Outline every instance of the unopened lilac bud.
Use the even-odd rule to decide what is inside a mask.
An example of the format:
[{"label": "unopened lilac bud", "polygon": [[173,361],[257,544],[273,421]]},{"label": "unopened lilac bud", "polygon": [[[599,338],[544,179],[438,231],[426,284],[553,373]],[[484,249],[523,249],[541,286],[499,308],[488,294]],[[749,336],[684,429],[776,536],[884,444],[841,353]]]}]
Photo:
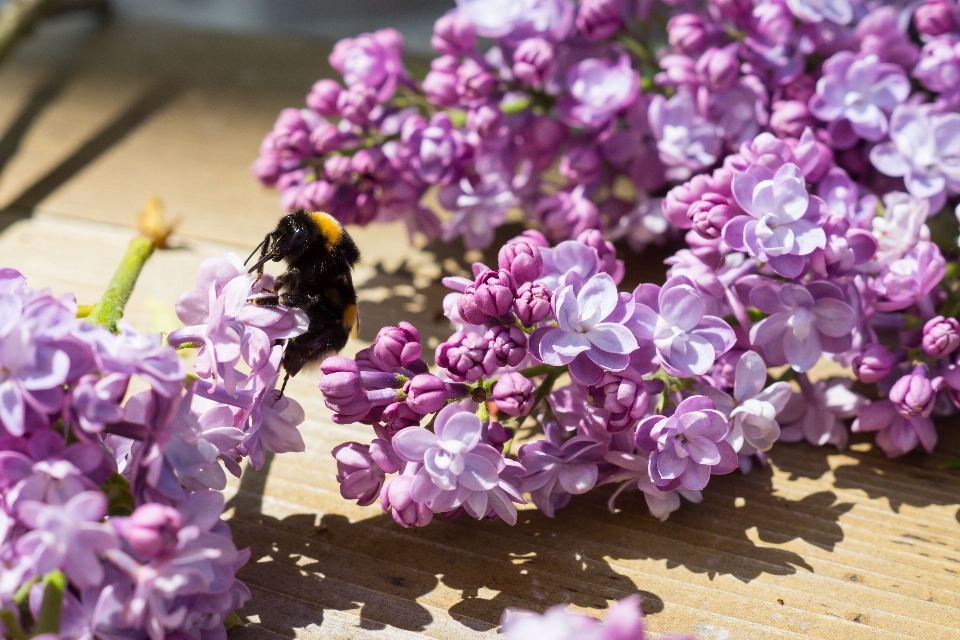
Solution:
[{"label": "unopened lilac bud", "polygon": [[484,138],[490,138],[496,136],[502,131],[503,119],[503,113],[499,108],[487,104],[483,104],[476,108],[469,111],[467,115],[467,128],[475,132],[480,136]]},{"label": "unopened lilac bud", "polygon": [[911,374],[901,377],[892,387],[889,394],[889,398],[894,404],[898,412],[904,417],[909,419],[919,415],[928,416],[932,410],[936,399],[936,394],[931,381],[927,378],[925,369],[922,365],[918,365]]},{"label": "unopened lilac bud", "polygon": [[182,525],[182,518],[180,512],[171,507],[155,503],[150,503],[139,506],[128,518],[120,521],[118,528],[124,538],[139,555],[150,558],[156,557],[175,547],[177,543],[177,537]]},{"label": "unopened lilac bud", "polygon": [[752,4],[751,0],[710,0],[710,4],[714,6],[722,17],[727,19],[740,17],[749,13],[752,9]]},{"label": "unopened lilac bud", "polygon": [[414,502],[411,496],[411,488],[414,475],[400,475],[388,478],[381,491],[380,500],[381,506],[384,512],[390,512],[394,520],[400,525],[406,528],[426,526],[432,520],[433,514],[432,510],[425,504]]},{"label": "unopened lilac bud", "polygon": [[473,333],[456,332],[449,337],[446,342],[439,345],[436,350],[435,357],[437,365],[447,371],[450,378],[457,381],[474,382],[482,377],[490,375],[498,368],[497,355],[491,348],[490,341],[483,336]]},{"label": "unopened lilac bud", "polygon": [[478,275],[475,282],[476,288],[474,294],[477,306],[481,311],[489,316],[502,316],[510,311],[515,297],[514,292],[516,285],[508,269],[500,269],[496,271],[488,270]]},{"label": "unopened lilac bud", "polygon": [[498,325],[490,329],[484,334],[484,338],[488,343],[498,366],[503,367],[507,366],[514,367],[520,364],[527,355],[527,347],[528,341],[525,333],[515,325],[507,326]]},{"label": "unopened lilac bud", "polygon": [[712,47],[706,50],[699,58],[695,67],[698,80],[711,91],[716,92],[730,88],[736,82],[740,67],[736,49],[738,45],[734,44],[723,48]]},{"label": "unopened lilac bud", "polygon": [[810,126],[813,122],[805,102],[793,100],[782,100],[774,103],[770,121],[770,127],[777,136],[783,138],[799,138],[806,127]]},{"label": "unopened lilac bud", "polygon": [[389,474],[398,472],[402,468],[403,464],[390,443],[381,439],[374,439],[369,446],[369,453],[371,458],[374,462],[384,473]]},{"label": "unopened lilac bud", "polygon": [[511,372],[500,377],[493,389],[493,399],[498,409],[507,415],[514,416],[525,415],[530,409],[533,403],[534,383],[529,379],[518,372]]},{"label": "unopened lilac bud", "polygon": [[402,320],[397,327],[384,327],[378,332],[370,358],[378,368],[385,370],[391,370],[398,367],[405,367],[420,358],[422,351],[419,332],[414,326]]},{"label": "unopened lilac bud", "polygon": [[498,265],[500,269],[507,269],[517,285],[535,280],[541,275],[543,268],[543,260],[539,250],[536,246],[524,241],[509,242],[501,248],[498,254]]},{"label": "unopened lilac bud", "polygon": [[339,112],[337,105],[340,94],[343,90],[339,83],[329,79],[323,79],[316,82],[311,89],[306,99],[306,105],[324,117],[335,117]]},{"label": "unopened lilac bud", "polygon": [[668,39],[671,46],[680,53],[688,55],[695,55],[699,53],[706,47],[708,40],[706,26],[701,18],[694,14],[688,13],[677,15],[670,19],[667,25]]},{"label": "unopened lilac bud", "polygon": [[310,134],[310,141],[315,151],[321,154],[326,154],[338,150],[344,140],[344,136],[339,130],[336,125],[329,123],[322,123],[313,129]]},{"label": "unopened lilac bud", "polygon": [[456,10],[451,10],[438,19],[435,23],[431,40],[431,45],[438,53],[446,55],[463,55],[468,53],[476,46],[476,35],[472,23],[464,17]]},{"label": "unopened lilac bud", "polygon": [[380,147],[370,147],[356,152],[351,159],[351,167],[353,171],[363,176],[369,177],[375,180],[384,180],[391,176],[392,170],[389,160]]},{"label": "unopened lilac bud", "polygon": [[860,355],[853,360],[853,369],[859,380],[869,385],[880,381],[888,375],[898,360],[895,356],[888,351],[884,346],[876,343],[867,346]]},{"label": "unopened lilac bud", "polygon": [[622,5],[621,0],[580,0],[576,20],[576,26],[587,39],[594,42],[609,38],[615,34],[623,25]]},{"label": "unopened lilac bud", "polygon": [[596,251],[600,261],[600,271],[609,274],[618,285],[624,276],[625,271],[623,262],[617,259],[616,249],[612,242],[605,239],[602,232],[596,229],[587,229],[579,234],[576,238],[576,241],[592,248]]},{"label": "unopened lilac bud", "polygon": [[481,310],[478,304],[475,294],[477,286],[472,284],[467,286],[463,293],[457,301],[457,310],[458,314],[462,320],[469,324],[480,325],[490,319],[490,315]]},{"label": "unopened lilac bud", "polygon": [[561,156],[559,171],[562,176],[573,182],[580,184],[592,182],[602,175],[602,161],[595,148],[579,146],[572,148]]},{"label": "unopened lilac bud", "polygon": [[956,319],[951,317],[937,316],[926,323],[923,328],[922,348],[925,353],[932,356],[944,356],[950,354],[960,346],[960,324]]},{"label": "unopened lilac bud", "polygon": [[530,86],[541,86],[552,76],[555,68],[554,59],[554,48],[552,44],[543,38],[532,38],[522,41],[513,54],[513,71],[518,80]]},{"label": "unopened lilac bud", "polygon": [[519,320],[526,325],[533,325],[545,319],[552,312],[551,305],[552,292],[543,282],[528,282],[518,287],[513,309]]},{"label": "unopened lilac bud", "polygon": [[521,241],[526,242],[531,245],[541,249],[550,247],[550,244],[542,232],[534,229],[529,229],[524,231],[518,236],[509,242]]},{"label": "unopened lilac bud", "polygon": [[395,402],[386,406],[380,415],[379,419],[387,428],[389,433],[393,434],[402,429],[410,427],[415,425],[419,425],[423,415],[415,411],[405,402]]},{"label": "unopened lilac bud", "polygon": [[459,95],[457,91],[457,77],[456,72],[459,67],[459,61],[451,56],[442,56],[433,60],[431,64],[431,70],[423,80],[421,87],[428,101],[432,104],[444,107],[457,105],[459,101]]},{"label": "unopened lilac bud", "polygon": [[359,393],[359,370],[356,362],[348,358],[340,356],[331,356],[323,361],[320,367],[322,375],[319,386],[326,400],[335,404],[346,401]]},{"label": "unopened lilac bud", "polygon": [[323,168],[326,179],[333,184],[346,184],[352,182],[352,165],[350,157],[339,155],[331,155],[324,162]]},{"label": "unopened lilac bud", "polygon": [[505,429],[500,422],[492,421],[485,427],[482,440],[490,444],[496,448],[501,454],[503,450],[502,445],[512,438],[514,433],[514,429]]},{"label": "unopened lilac bud", "polygon": [[914,24],[920,34],[931,36],[939,36],[954,30],[957,26],[956,3],[949,0],[928,0],[916,8],[914,15]]},{"label": "unopened lilac bud", "polygon": [[688,213],[694,228],[701,236],[711,239],[719,238],[724,226],[732,217],[728,198],[716,193],[707,193],[699,200],[690,206]]},{"label": "unopened lilac bud", "polygon": [[444,405],[447,398],[445,382],[436,376],[428,373],[415,376],[408,385],[406,402],[410,408],[423,415],[439,411]]},{"label": "unopened lilac bud", "polygon": [[377,93],[374,89],[361,85],[355,85],[339,93],[337,104],[337,110],[343,118],[355,124],[365,125],[371,112],[378,103]]},{"label": "unopened lilac bud", "polygon": [[671,189],[666,195],[662,204],[662,210],[665,218],[672,224],[683,229],[690,229],[692,224],[688,214],[689,207],[706,193],[714,190],[708,177],[701,174],[694,177],[687,182]]},{"label": "unopened lilac bud", "polygon": [[788,84],[782,87],[782,98],[786,100],[794,100],[802,102],[806,104],[809,100],[816,92],[816,85],[817,81],[815,77],[809,74],[802,74]]},{"label": "unopened lilac bud", "polygon": [[366,506],[373,503],[378,497],[385,478],[384,470],[373,460],[369,446],[354,442],[348,442],[340,445],[332,450],[332,454],[337,462],[337,479],[340,485],[340,492],[343,498],[350,500],[356,500],[359,506]]},{"label": "unopened lilac bud", "polygon": [[457,93],[466,104],[473,105],[486,102],[493,90],[497,85],[497,78],[475,60],[467,58],[457,70]]}]

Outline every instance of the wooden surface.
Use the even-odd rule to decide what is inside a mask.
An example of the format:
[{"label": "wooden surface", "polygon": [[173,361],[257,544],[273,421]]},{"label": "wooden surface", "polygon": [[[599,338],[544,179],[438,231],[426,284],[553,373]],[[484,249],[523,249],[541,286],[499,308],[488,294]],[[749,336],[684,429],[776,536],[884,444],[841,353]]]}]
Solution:
[{"label": "wooden surface", "polygon": [[[252,548],[252,561],[240,573],[255,597],[240,613],[248,625],[231,631],[230,638],[471,638],[493,634],[505,608],[542,609],[562,601],[597,617],[612,600],[640,592],[651,631],[687,630],[704,640],[752,638],[960,638],[960,477],[937,467],[960,451],[956,424],[941,425],[941,452],[889,462],[867,439],[856,438],[848,451],[777,444],[770,468],[712,479],[700,506],[685,505],[664,524],[652,518],[636,492],[621,497],[616,515],[606,511],[607,489],[577,498],[552,521],[533,510],[522,510],[518,526],[469,520],[437,521],[423,530],[403,530],[375,506],[361,508],[340,499],[330,449],[341,441],[370,439],[369,429],[332,425],[312,376],[303,374],[288,389],[306,407],[306,453],[278,456],[264,469],[231,484],[228,517],[239,545]],[[34,285],[76,292],[81,302],[95,301],[128,243],[133,216],[151,194],[162,197],[171,213],[185,217],[178,249],[159,253],[148,264],[129,307],[128,319],[142,329],[169,330],[178,326],[171,305],[189,287],[201,259],[231,250],[244,254],[280,215],[276,194],[261,190],[247,169],[280,107],[299,104],[309,86],[325,69],[326,46],[317,42],[216,35],[122,23],[100,28],[75,16],[47,25],[0,73],[0,263],[21,269]],[[437,314],[443,293],[440,274],[465,268],[460,244],[405,249],[398,228],[371,228],[355,233],[366,260],[359,272],[363,334],[349,349],[362,348],[381,325],[412,317],[432,345],[448,330]]]}]

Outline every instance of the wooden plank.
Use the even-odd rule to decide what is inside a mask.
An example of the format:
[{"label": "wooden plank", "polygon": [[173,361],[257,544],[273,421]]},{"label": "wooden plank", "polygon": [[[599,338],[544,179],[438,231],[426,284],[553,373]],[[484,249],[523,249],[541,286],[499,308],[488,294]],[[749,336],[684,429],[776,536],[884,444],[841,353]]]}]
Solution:
[{"label": "wooden plank", "polygon": [[[330,449],[342,441],[371,439],[367,427],[334,425],[316,387],[317,371],[306,371],[291,382],[287,392],[302,403],[309,418],[303,429],[307,452],[276,457],[267,469],[230,482],[228,515],[238,543],[252,548],[253,560],[241,573],[255,597],[240,613],[246,624],[230,632],[230,638],[476,638],[494,635],[504,610],[519,607],[540,610],[561,602],[596,617],[615,599],[640,592],[652,635],[675,630],[696,633],[701,639],[766,638],[960,638],[960,477],[938,466],[960,451],[960,429],[942,428],[939,453],[889,461],[865,437],[855,437],[849,450],[777,444],[769,468],[712,479],[701,505],[685,505],[664,524],[649,516],[637,492],[621,495],[615,515],[606,510],[610,487],[577,498],[553,520],[525,507],[516,528],[497,522],[438,519],[423,530],[403,530],[375,506],[361,508],[340,498]],[[255,245],[280,214],[275,193],[260,190],[247,171],[260,139],[281,107],[297,103],[324,67],[325,44],[305,41],[207,34],[119,23],[89,36],[89,25],[63,23],[49,33],[73,34],[72,47],[84,46],[71,76],[31,114],[0,182],[0,197],[8,202],[31,190],[41,195],[27,220],[7,212],[13,224],[0,233],[0,262],[22,269],[33,285],[76,292],[82,303],[96,300],[132,237],[131,221],[149,195],[161,195],[171,213],[185,216],[178,250],[158,252],[149,262],[128,307],[127,318],[140,329],[169,331],[178,325],[171,307],[180,293],[192,287],[195,270],[203,258],[230,250],[243,254]],[[348,355],[369,344],[379,327],[403,319],[415,321],[430,349],[450,331],[439,311],[444,290],[438,281],[444,272],[463,272],[468,263],[459,244],[404,247],[400,227],[358,229],[355,236],[366,257],[356,277],[361,286],[362,339],[348,345]],[[28,44],[0,74],[6,92],[0,92],[0,128],[18,119],[68,47],[45,52]],[[166,102],[118,131],[120,116],[162,80],[177,88]],[[36,185],[52,174],[64,180],[43,194]],[[109,146],[87,144],[114,127]],[[634,260],[630,277],[642,278]]]}]

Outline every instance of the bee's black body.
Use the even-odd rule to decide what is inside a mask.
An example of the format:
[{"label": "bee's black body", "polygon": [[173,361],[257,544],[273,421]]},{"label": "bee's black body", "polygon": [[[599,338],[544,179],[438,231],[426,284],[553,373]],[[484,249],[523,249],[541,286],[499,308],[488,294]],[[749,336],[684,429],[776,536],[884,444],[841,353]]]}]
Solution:
[{"label": "bee's black body", "polygon": [[287,268],[276,280],[276,296],[257,298],[257,304],[272,305],[278,304],[303,310],[310,319],[307,332],[290,340],[283,357],[283,365],[288,376],[295,376],[306,363],[342,349],[357,326],[357,298],[350,271],[360,258],[359,251],[352,239],[338,222],[326,213],[311,213],[301,209],[282,218],[273,232],[268,233],[260,247],[260,258],[250,270],[262,274],[264,263],[285,260]]}]

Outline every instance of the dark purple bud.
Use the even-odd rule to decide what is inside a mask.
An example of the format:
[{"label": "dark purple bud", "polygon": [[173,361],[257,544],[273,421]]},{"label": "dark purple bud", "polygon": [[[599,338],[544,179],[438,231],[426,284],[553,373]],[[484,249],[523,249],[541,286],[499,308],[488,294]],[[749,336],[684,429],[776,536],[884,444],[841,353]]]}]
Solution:
[{"label": "dark purple bud", "polygon": [[591,182],[600,177],[602,173],[602,161],[600,156],[594,148],[581,146],[572,148],[561,156],[559,171],[565,178],[575,183],[581,184]]},{"label": "dark purple bud", "polygon": [[532,381],[519,373],[513,372],[502,375],[493,388],[493,399],[499,410],[508,415],[513,416],[525,415],[530,409],[533,403],[533,397],[534,385]]},{"label": "dark purple bud", "polygon": [[470,21],[466,19],[456,10],[451,10],[436,21],[431,39],[431,46],[440,54],[457,56],[469,53],[476,46],[476,34]]},{"label": "dark purple bud", "polygon": [[507,366],[514,367],[520,364],[526,356],[528,341],[526,335],[521,329],[514,325],[508,326],[494,326],[485,333],[484,338],[489,344],[498,366],[503,367]]},{"label": "dark purple bud", "polygon": [[555,69],[554,58],[554,49],[552,44],[543,38],[532,38],[523,41],[514,52],[513,63],[513,71],[518,80],[530,86],[542,86],[553,74]]},{"label": "dark purple bud", "polygon": [[901,377],[892,387],[889,394],[889,398],[894,404],[898,412],[904,417],[910,419],[919,415],[928,416],[932,410],[936,399],[936,393],[932,384],[926,375],[926,369],[921,365],[917,365],[911,374]]},{"label": "dark purple bud", "polygon": [[371,112],[378,103],[377,93],[374,89],[361,85],[355,85],[343,91],[338,97],[337,110],[342,117],[351,122],[358,125],[366,124]]},{"label": "dark purple bud", "polygon": [[428,101],[432,104],[445,107],[457,105],[459,101],[459,95],[457,91],[457,78],[456,71],[459,66],[459,62],[451,56],[442,56],[433,60],[431,64],[431,70],[424,79],[421,86]]},{"label": "dark purple bud", "polygon": [[691,55],[698,54],[707,46],[708,38],[706,27],[702,19],[698,15],[686,13],[674,16],[667,23],[668,39],[671,46],[680,53]]},{"label": "dark purple bud", "polygon": [[888,375],[898,359],[882,345],[874,343],[867,346],[860,355],[853,360],[853,369],[859,380],[870,385],[880,381]]},{"label": "dark purple bud", "polygon": [[736,49],[739,45],[736,44],[722,48],[712,47],[706,50],[697,61],[695,68],[698,80],[712,92],[718,92],[732,87],[736,81],[739,74],[740,67]]},{"label": "dark purple bud", "polygon": [[339,149],[344,139],[343,135],[336,126],[330,123],[322,123],[313,129],[310,134],[310,141],[315,151],[321,154],[326,154],[335,151]]},{"label": "dark purple bud", "polygon": [[914,23],[919,33],[930,36],[939,36],[954,30],[957,26],[956,3],[949,0],[928,0],[917,8],[914,15]]},{"label": "dark purple bud", "polygon": [[473,333],[456,332],[449,337],[446,342],[439,345],[436,350],[435,357],[437,365],[447,371],[450,378],[457,381],[474,382],[482,377],[490,375],[498,368],[497,355],[491,347],[490,341],[483,336]]},{"label": "dark purple bud", "polygon": [[353,182],[352,175],[352,163],[350,157],[339,155],[332,155],[325,160],[323,166],[326,179],[330,182],[336,184],[345,184]]},{"label": "dark purple bud", "polygon": [[514,429],[505,429],[499,422],[493,421],[486,426],[484,433],[483,441],[490,444],[500,452],[503,450],[502,445],[512,438],[514,434]]},{"label": "dark purple bud", "polygon": [[391,435],[402,429],[410,427],[415,425],[419,425],[422,418],[422,414],[416,412],[405,402],[395,402],[386,406],[380,416],[380,421],[382,421]]},{"label": "dark purple bud", "polygon": [[385,327],[380,330],[375,340],[370,358],[379,369],[390,370],[399,367],[405,367],[420,358],[422,351],[419,332],[414,326],[402,320],[397,327]]},{"label": "dark purple bud", "polygon": [[951,317],[937,316],[926,323],[923,329],[922,348],[925,353],[932,356],[944,356],[950,354],[960,346],[960,324],[956,319]]},{"label": "dark purple bud", "polygon": [[338,115],[339,111],[337,106],[340,93],[343,91],[342,87],[335,81],[328,79],[323,79],[316,82],[312,88],[306,99],[306,105],[324,117],[332,117]]},{"label": "dark purple bud", "polygon": [[538,248],[526,241],[514,241],[503,246],[498,253],[498,267],[508,270],[517,285],[533,281],[541,275],[543,268],[543,260]]},{"label": "dark purple bud", "polygon": [[480,325],[490,319],[490,315],[481,310],[479,306],[475,294],[477,286],[472,284],[467,286],[457,303],[457,308],[459,316],[467,323],[475,325]]},{"label": "dark purple bud", "polygon": [[327,402],[337,404],[347,401],[359,393],[359,370],[356,362],[348,358],[340,356],[331,356],[323,361],[320,367],[322,375],[319,386]]},{"label": "dark purple bud", "polygon": [[580,0],[576,21],[576,26],[589,40],[594,42],[609,38],[623,27],[623,20],[621,0]]},{"label": "dark purple bud", "polygon": [[603,407],[612,414],[608,429],[616,433],[636,424],[636,422],[645,416],[648,409],[651,393],[660,393],[664,387],[662,381],[644,381],[641,377],[629,378],[607,372],[601,380],[599,386],[603,394]]},{"label": "dark purple bud", "polygon": [[518,318],[526,325],[533,325],[543,320],[552,313],[551,305],[552,291],[542,282],[527,282],[518,288],[513,308]]},{"label": "dark purple bud", "polygon": [[177,543],[177,536],[182,526],[182,518],[180,512],[171,507],[155,503],[149,503],[140,506],[127,518],[120,523],[121,534],[137,553],[148,558],[158,557],[168,550],[174,548]]},{"label": "dark purple bud", "polygon": [[478,275],[475,282],[474,298],[479,309],[488,316],[502,316],[510,311],[514,302],[516,285],[508,269],[500,269],[497,271],[487,270]]},{"label": "dark purple bud", "polygon": [[723,18],[736,18],[744,15],[748,13],[752,10],[752,5],[751,0],[710,0],[710,2],[718,11]]},{"label": "dark purple bud", "polygon": [[467,127],[482,137],[489,138],[498,134],[501,130],[503,122],[503,112],[498,108],[485,104],[469,111],[467,115]]},{"label": "dark purple bud", "polygon": [[728,198],[716,193],[707,193],[699,200],[691,205],[688,211],[694,229],[703,237],[713,239],[720,237],[723,227],[732,217]]},{"label": "dark purple bud", "polygon": [[782,88],[782,98],[786,100],[796,100],[804,103],[808,103],[810,98],[816,93],[816,84],[817,80],[810,74],[803,74]]},{"label": "dark purple bud", "polygon": [[574,238],[583,231],[589,229],[597,229],[600,225],[599,213],[595,204],[588,198],[584,196],[582,188],[578,187],[571,192],[561,191],[553,195],[541,197],[537,203],[536,214],[547,236],[557,242]]},{"label": "dark purple bud", "polygon": [[457,71],[457,92],[465,103],[469,105],[478,105],[487,101],[492,92],[497,85],[497,78],[472,58],[467,58],[460,66]]},{"label": "dark purple bud", "polygon": [[392,176],[393,172],[388,159],[380,147],[371,147],[369,148],[360,150],[355,153],[351,161],[352,170],[363,176],[369,177],[375,180],[385,180]]},{"label": "dark purple bud", "polygon": [[770,121],[770,127],[777,136],[783,138],[800,138],[805,128],[812,125],[813,121],[805,102],[793,100],[782,100],[774,103]]},{"label": "dark purple bud", "polygon": [[466,386],[462,384],[450,384],[431,374],[427,373],[415,376],[405,387],[407,394],[406,402],[410,408],[419,413],[424,415],[438,411],[443,407],[447,400],[464,397],[467,390]]}]

